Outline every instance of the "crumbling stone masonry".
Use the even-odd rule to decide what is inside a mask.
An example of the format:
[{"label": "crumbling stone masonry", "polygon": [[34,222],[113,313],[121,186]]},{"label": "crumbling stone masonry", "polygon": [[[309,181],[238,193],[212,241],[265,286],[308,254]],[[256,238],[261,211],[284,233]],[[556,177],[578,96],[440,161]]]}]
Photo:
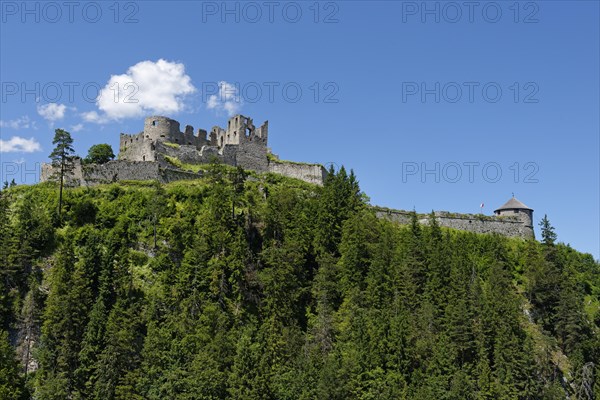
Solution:
[{"label": "crumbling stone masonry", "polygon": [[[68,179],[67,184],[73,186],[85,186],[129,180],[157,180],[163,183],[179,180],[199,178],[201,173],[191,172],[191,166],[211,163],[215,158],[225,164],[259,172],[270,172],[305,181],[313,184],[322,185],[327,173],[322,165],[279,160],[267,147],[268,135],[268,121],[256,128],[251,118],[239,114],[229,119],[226,129],[216,126],[209,132],[200,128],[195,134],[193,127],[188,125],[181,131],[179,122],[163,116],[152,116],[145,119],[143,131],[137,134],[121,133],[118,159],[101,165],[83,165],[80,159],[76,159],[73,174]],[[438,223],[442,226],[479,233],[498,233],[502,235],[529,238],[534,236],[532,221],[533,210],[513,198],[494,212],[496,216],[489,216],[440,212],[435,213]],[[374,208],[378,217],[385,218],[404,224],[410,223],[410,213],[406,211]],[[50,164],[42,164],[41,181],[50,180],[54,170]],[[429,223],[429,217],[423,214],[418,221],[423,224]]]},{"label": "crumbling stone masonry", "polygon": [[[179,122],[163,116],[152,116],[145,119],[143,131],[137,134],[129,134],[121,133],[118,160],[101,165],[82,165],[80,161],[76,162],[75,170],[70,182],[74,185],[90,185],[127,180],[141,180],[156,179],[163,182],[179,179],[194,179],[200,175],[186,171],[186,165],[194,165],[207,164],[216,159],[225,164],[259,172],[271,172],[322,185],[326,172],[323,166],[316,164],[304,164],[281,161],[268,149],[268,121],[256,128],[252,119],[241,115],[230,117],[226,129],[216,126],[212,128],[209,135],[205,129],[199,129],[195,135],[193,126],[188,125],[181,131]],[[41,181],[47,181],[52,173],[52,165],[42,164]]]}]

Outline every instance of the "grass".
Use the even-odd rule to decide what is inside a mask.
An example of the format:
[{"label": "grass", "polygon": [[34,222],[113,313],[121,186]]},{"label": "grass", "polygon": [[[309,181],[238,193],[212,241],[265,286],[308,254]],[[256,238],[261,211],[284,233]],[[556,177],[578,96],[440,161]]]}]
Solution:
[{"label": "grass", "polygon": [[187,171],[191,171],[195,173],[206,169],[206,165],[202,164],[195,165],[193,164],[189,164],[181,162],[178,158],[169,156],[164,156],[165,160],[170,164],[179,169]]},{"label": "grass", "polygon": [[279,159],[274,156],[270,154],[267,154],[267,159],[268,157],[269,162],[284,164],[299,165],[307,166],[311,166],[320,165],[317,163],[299,162],[295,161],[283,160]]},{"label": "grass", "polygon": [[[167,156],[165,155],[164,157],[167,162],[173,166],[179,169],[186,171],[190,171],[196,173],[200,171],[207,171],[211,169],[211,164],[194,164],[184,163],[176,157]],[[225,170],[230,172],[235,170],[235,167],[228,165],[224,164],[220,164]]]},{"label": "grass", "polygon": [[165,141],[166,142],[162,142],[165,146],[170,147],[175,149],[179,149],[180,147],[180,145],[179,144]]}]

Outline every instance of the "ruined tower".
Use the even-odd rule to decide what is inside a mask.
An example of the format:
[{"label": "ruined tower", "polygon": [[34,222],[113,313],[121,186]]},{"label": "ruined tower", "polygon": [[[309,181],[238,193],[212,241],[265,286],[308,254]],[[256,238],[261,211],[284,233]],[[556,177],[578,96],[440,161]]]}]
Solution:
[{"label": "ruined tower", "polygon": [[144,130],[144,138],[154,141],[172,141],[174,142],[179,141],[181,133],[180,132],[180,124],[178,121],[162,116],[151,116],[146,118],[145,117]]},{"label": "ruined tower", "polygon": [[268,136],[268,121],[258,128],[255,127],[252,119],[248,117],[239,114],[230,118],[226,129],[215,126],[212,128],[210,136],[210,145],[217,146],[222,153],[226,145],[238,145],[249,142],[257,142],[265,146],[266,148]]}]

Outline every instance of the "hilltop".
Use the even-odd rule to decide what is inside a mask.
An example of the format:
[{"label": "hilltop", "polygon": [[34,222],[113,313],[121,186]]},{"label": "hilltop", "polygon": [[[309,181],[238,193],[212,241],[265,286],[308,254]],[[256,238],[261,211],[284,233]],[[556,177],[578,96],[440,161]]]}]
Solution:
[{"label": "hilltop", "polygon": [[[212,163],[220,163],[227,166],[239,168],[254,176],[261,174],[275,174],[322,186],[329,172],[319,164],[280,160],[268,146],[268,120],[256,128],[251,118],[238,114],[229,119],[226,129],[214,125],[209,134],[205,129],[199,129],[194,135],[194,128],[188,124],[182,133],[179,121],[161,116],[146,117],[143,130],[137,134],[121,134],[117,160],[113,160],[112,148],[108,144],[104,144],[106,152],[101,162],[87,162],[79,157],[69,156],[62,160],[56,159],[51,163],[42,165],[41,182],[62,180],[68,186],[92,186],[123,181],[140,180],[164,183],[197,179],[204,175]],[[493,216],[454,213],[442,211],[435,214],[441,226],[480,233],[497,233],[511,237],[534,238],[533,210],[518,200],[513,195],[512,199],[496,209]],[[376,209],[378,216],[402,223],[410,222],[410,212],[380,208]],[[55,132],[68,141],[73,141],[69,133],[59,129]],[[64,168],[63,161],[70,165],[61,179],[60,171]],[[429,217],[419,218],[420,223],[429,223]]]},{"label": "hilltop", "polygon": [[[599,319],[600,266],[589,256],[557,242],[551,225],[544,226],[542,241],[460,231],[440,227],[433,213],[428,224],[418,224],[418,215],[412,214],[407,225],[376,217],[376,210],[369,207],[354,175],[342,170],[328,174],[322,187],[274,174],[248,176],[240,169],[216,164],[209,166],[201,179],[161,184],[147,180],[66,189],[62,217],[57,217],[57,186],[52,183],[16,187],[0,192],[0,237],[2,280],[0,393],[5,399],[33,393],[37,399],[87,398],[92,399],[442,399],[556,399],[598,392]],[[16,353],[20,364],[9,361]]]}]

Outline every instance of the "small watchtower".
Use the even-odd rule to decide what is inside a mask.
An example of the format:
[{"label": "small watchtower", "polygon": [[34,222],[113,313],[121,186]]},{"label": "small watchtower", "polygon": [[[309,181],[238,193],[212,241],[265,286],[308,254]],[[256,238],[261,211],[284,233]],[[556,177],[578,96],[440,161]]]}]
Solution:
[{"label": "small watchtower", "polygon": [[494,211],[496,216],[514,216],[519,217],[523,221],[525,226],[533,228],[533,210],[520,201],[516,199],[514,196],[510,199],[503,205]]}]

